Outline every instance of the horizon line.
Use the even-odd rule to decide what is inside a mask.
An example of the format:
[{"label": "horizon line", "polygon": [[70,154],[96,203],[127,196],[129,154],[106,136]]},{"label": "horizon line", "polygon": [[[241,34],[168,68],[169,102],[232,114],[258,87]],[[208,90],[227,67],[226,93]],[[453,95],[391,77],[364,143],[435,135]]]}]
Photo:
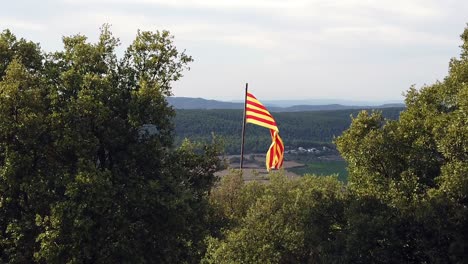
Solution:
[{"label": "horizon line", "polygon": [[[261,101],[279,101],[277,102],[286,101],[337,101],[360,102],[399,102],[404,103],[404,98],[400,99],[396,99],[392,98],[388,99],[353,99],[331,98],[308,98],[302,99],[294,98],[272,99],[268,99],[262,98]],[[216,98],[208,98],[199,96],[193,97],[195,96],[186,96],[170,95],[172,96],[167,96],[169,97],[176,98],[174,97],[183,98],[190,98],[197,99],[212,100],[226,102],[233,102],[231,103],[243,102],[243,100],[242,99],[238,99]]]}]

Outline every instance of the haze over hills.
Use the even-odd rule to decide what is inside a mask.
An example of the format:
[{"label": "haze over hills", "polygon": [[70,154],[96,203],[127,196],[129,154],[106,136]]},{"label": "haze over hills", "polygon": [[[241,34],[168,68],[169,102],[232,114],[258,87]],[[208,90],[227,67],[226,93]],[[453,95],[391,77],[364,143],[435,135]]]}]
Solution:
[{"label": "haze over hills", "polygon": [[[290,100],[261,100],[265,105],[281,107],[289,107],[299,105],[333,105],[356,106],[375,106],[389,104],[403,104],[403,100],[378,100],[380,101],[374,100],[375,101],[369,100],[355,100],[333,99],[292,99]],[[243,101],[241,100],[235,100],[231,102],[242,103]]]},{"label": "haze over hills", "polygon": [[210,100],[201,98],[181,97],[167,97],[167,101],[176,109],[243,109],[244,104],[239,102],[227,102],[214,100]]},{"label": "haze over hills", "polygon": [[[365,109],[372,108],[374,109],[396,107],[405,107],[404,103],[389,101],[389,103],[383,104],[376,104],[372,102],[363,102],[339,100],[282,100],[278,101],[265,101],[263,102],[271,112],[287,112],[310,111],[335,110],[356,109]],[[229,102],[214,100],[209,100],[201,98],[181,97],[167,97],[168,102],[176,109],[243,109],[244,105],[243,102]],[[343,102],[341,103],[330,103],[332,102]]]}]

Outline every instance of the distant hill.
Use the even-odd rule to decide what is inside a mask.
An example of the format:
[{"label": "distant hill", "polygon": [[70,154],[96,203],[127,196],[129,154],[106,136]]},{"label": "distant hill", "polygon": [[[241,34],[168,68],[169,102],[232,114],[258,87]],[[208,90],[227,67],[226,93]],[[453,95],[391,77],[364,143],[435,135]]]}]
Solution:
[{"label": "distant hill", "polygon": [[209,100],[201,98],[179,97],[167,97],[167,101],[176,109],[243,109],[243,103],[226,102],[214,100]]},{"label": "distant hill", "polygon": [[[213,100],[209,100],[201,98],[179,97],[168,97],[167,99],[170,105],[171,105],[176,109],[203,109],[207,110],[214,109],[243,109],[244,105],[243,103],[235,102],[228,102]],[[368,109],[370,108],[375,109],[399,107],[405,107],[405,105],[400,103],[377,105],[378,106],[360,105],[352,105],[332,104],[316,105],[312,104],[304,105],[295,105],[287,107],[272,106],[265,103],[268,107],[271,112],[292,112],[313,111],[336,110],[359,109]]]},{"label": "distant hill", "polygon": [[[320,111],[288,112],[278,112],[273,115],[278,125],[284,142],[287,147],[296,148],[300,146],[305,147],[314,147],[326,144],[330,145],[334,137],[341,135],[342,132],[348,128],[351,122],[351,115],[356,116],[362,109],[348,109],[344,110]],[[240,109],[209,109],[205,110],[197,109],[177,109],[174,119],[175,129],[176,143],[180,144],[184,138],[188,138],[192,140],[208,142],[212,140],[213,134],[223,139],[226,153],[231,154],[238,154],[241,137],[243,111]],[[266,152],[268,147],[271,143],[271,138],[268,129],[247,123],[246,130],[245,147],[246,153],[259,153]],[[404,108],[383,108],[381,110],[384,117],[393,120],[397,119]]]},{"label": "distant hill", "polygon": [[[289,107],[297,105],[334,105],[357,106],[375,106],[387,104],[400,104],[404,102],[400,100],[390,100],[370,101],[356,100],[334,99],[296,99],[294,100],[261,100],[265,105],[281,107]],[[233,101],[234,102],[241,103],[243,100]]]},{"label": "distant hill", "polygon": [[403,108],[406,106],[403,104],[388,104],[373,106],[365,106],[333,104],[329,104],[325,105],[298,105],[287,107],[268,107],[269,110],[273,112],[296,112],[319,111],[325,111],[342,110],[365,109],[372,109],[395,108]]}]

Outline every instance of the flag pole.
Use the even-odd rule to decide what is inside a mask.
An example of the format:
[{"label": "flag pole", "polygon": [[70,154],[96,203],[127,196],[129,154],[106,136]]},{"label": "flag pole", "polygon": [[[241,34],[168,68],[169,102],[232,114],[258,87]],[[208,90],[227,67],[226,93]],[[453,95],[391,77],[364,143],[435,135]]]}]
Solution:
[{"label": "flag pole", "polygon": [[244,146],[245,131],[246,121],[246,104],[248,87],[248,83],[246,83],[245,89],[244,112],[243,117],[242,134],[241,152],[240,159],[240,168],[242,171],[243,166],[243,162]]}]

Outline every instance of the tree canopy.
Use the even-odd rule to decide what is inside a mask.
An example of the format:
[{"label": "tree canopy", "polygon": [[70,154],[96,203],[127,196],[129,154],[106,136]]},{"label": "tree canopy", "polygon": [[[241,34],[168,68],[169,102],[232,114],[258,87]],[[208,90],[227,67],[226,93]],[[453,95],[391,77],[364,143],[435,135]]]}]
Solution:
[{"label": "tree canopy", "polygon": [[[387,238],[387,242],[376,246],[395,250],[401,254],[388,255],[388,259],[396,258],[400,261],[411,259],[416,262],[437,263],[450,260],[454,263],[466,263],[468,220],[468,85],[468,27],[462,35],[461,57],[450,60],[448,76],[436,83],[419,89],[411,87],[407,93],[405,101],[407,108],[396,121],[383,120],[381,113],[360,113],[353,121],[350,128],[336,142],[339,150],[349,165],[350,188],[357,196],[358,201],[377,203],[373,210],[360,212],[360,218],[352,219],[361,224],[370,219],[383,228],[372,233],[362,228],[355,229],[356,238],[385,237],[382,231],[391,228],[391,240]],[[391,218],[391,222],[375,222],[379,216]],[[368,253],[375,248],[358,248],[356,252]],[[362,211],[362,203],[354,205]]]},{"label": "tree canopy", "polygon": [[[349,110],[316,111],[302,112],[277,112],[273,113],[275,119],[279,125],[282,137],[287,147],[295,148],[302,147],[315,147],[323,145],[333,146],[332,142],[334,138],[338,136],[349,127],[351,120],[350,115],[357,115],[359,110]],[[231,109],[225,109],[207,110],[193,109],[189,110],[183,109],[177,109],[174,119],[176,144],[183,141],[184,138],[207,142],[211,141],[211,137],[212,133],[223,139],[226,154],[239,154],[241,141],[242,119],[243,110]],[[261,153],[266,152],[271,142],[270,134],[264,128],[253,125],[247,125],[245,140],[245,149],[246,153]],[[403,108],[386,108],[382,110],[384,117],[391,119],[397,119]]]},{"label": "tree canopy", "polygon": [[173,149],[173,110],[168,105],[164,97],[171,94],[171,84],[179,79],[193,58],[175,48],[171,34],[166,31],[139,31],[121,59],[115,54],[120,42],[112,34],[108,25],[103,25],[97,43],[89,43],[84,34],[63,37],[63,50],[51,53],[43,52],[37,43],[18,38],[6,29],[0,36],[0,262],[19,263],[97,263],[194,262],[202,252],[200,246],[209,228],[206,217],[208,210],[207,195],[215,179],[213,174],[218,164],[215,149],[209,147],[199,150],[187,143],[179,149]]}]

